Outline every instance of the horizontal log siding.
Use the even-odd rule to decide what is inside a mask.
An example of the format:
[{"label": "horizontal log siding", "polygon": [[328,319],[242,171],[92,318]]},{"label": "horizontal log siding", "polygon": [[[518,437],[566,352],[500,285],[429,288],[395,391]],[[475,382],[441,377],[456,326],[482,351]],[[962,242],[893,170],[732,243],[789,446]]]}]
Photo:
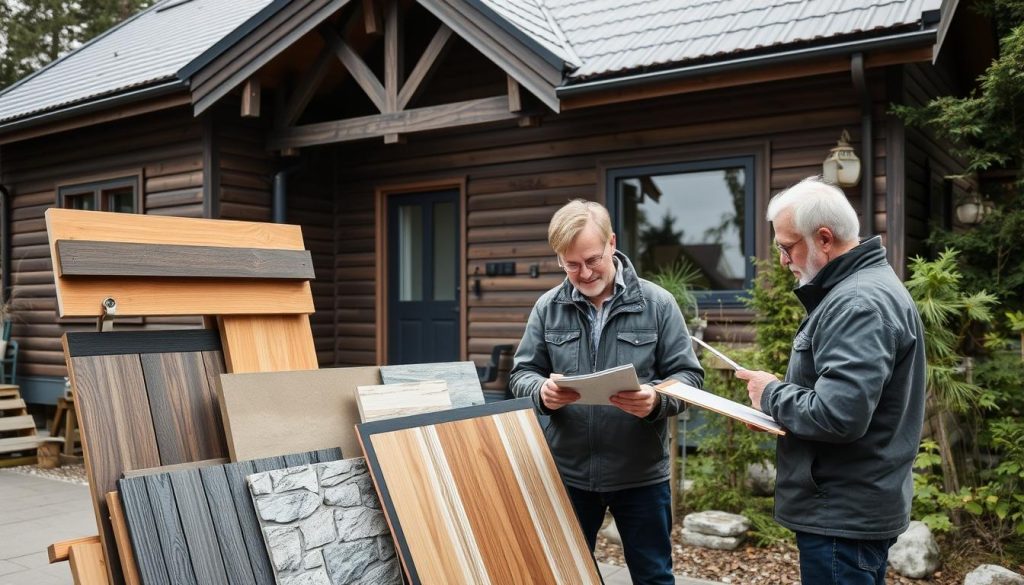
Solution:
[{"label": "horizontal log siding", "polygon": [[[83,180],[97,180],[142,172],[142,204],[146,213],[201,217],[203,169],[201,124],[191,116],[190,108],[178,108],[59,134],[0,146],[0,182],[11,192],[11,277],[12,335],[20,344],[18,376],[66,376],[60,337],[65,331],[95,329],[95,322],[87,319],[58,320],[51,262],[45,228],[44,211],[56,204],[58,186]],[[118,330],[144,326],[198,326],[200,321],[194,318],[126,319],[114,325]]]},{"label": "horizontal log siding", "polygon": [[[443,135],[411,135],[406,144],[386,146],[377,141],[334,147],[343,176],[336,227],[339,239],[336,263],[339,286],[339,362],[347,364],[376,363],[371,295],[374,289],[373,252],[373,195],[375,187],[446,178],[466,178],[468,243],[465,269],[467,290],[472,291],[473,274],[483,274],[486,261],[515,261],[516,277],[480,277],[481,296],[468,295],[468,357],[482,365],[494,344],[518,344],[528,312],[540,294],[564,278],[546,241],[546,226],[555,209],[573,196],[601,200],[599,167],[610,159],[648,154],[664,157],[666,151],[739,141],[771,144],[770,188],[772,193],[821,170],[821,162],[844,128],[859,142],[860,110],[848,74],[697,94],[546,116],[539,127],[525,128],[507,126],[464,130]],[[749,311],[733,310],[708,311],[710,340],[752,342]],[[875,129],[876,231],[885,231],[885,123],[879,122]],[[883,120],[886,107],[882,77],[871,72],[877,119]],[[527,271],[533,263],[540,267],[540,278],[530,278]],[[847,192],[860,210],[858,188]],[[361,305],[345,306],[348,301],[360,301]]]}]

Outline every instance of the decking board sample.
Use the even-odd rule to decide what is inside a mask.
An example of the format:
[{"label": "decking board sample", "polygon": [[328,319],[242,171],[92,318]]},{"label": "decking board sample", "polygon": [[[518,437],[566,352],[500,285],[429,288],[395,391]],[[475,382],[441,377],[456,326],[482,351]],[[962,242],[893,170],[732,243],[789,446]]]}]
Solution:
[{"label": "decking board sample", "polygon": [[[284,467],[284,457],[159,472],[123,479],[118,482],[126,521],[141,580],[144,585],[273,585],[274,578],[245,478],[261,468],[271,469]],[[336,460],[342,456],[339,449],[290,455],[290,459],[306,465]]]},{"label": "decking board sample", "polygon": [[587,584],[602,582],[538,423],[529,398],[361,424],[358,428],[360,440],[396,542],[400,558],[410,583],[480,584],[531,583]]},{"label": "decking board sample", "polygon": [[447,382],[452,405],[455,408],[484,404],[483,390],[480,383],[475,364],[470,361],[465,362],[456,362],[398,365],[386,365],[380,367],[382,383],[387,384],[441,380]]},{"label": "decking board sample", "polygon": [[254,474],[247,479],[278,584],[298,583],[401,585],[402,575],[389,530],[363,457]]},{"label": "decking board sample", "polygon": [[428,381],[393,384],[357,386],[357,400],[361,423],[450,409],[452,405],[449,395],[447,383],[443,381]]},{"label": "decking board sample", "polygon": [[229,451],[232,461],[261,458],[330,447],[340,447],[343,453],[356,454],[361,451],[353,426],[360,421],[356,395],[358,385],[380,385],[380,375],[378,367],[357,367],[283,372],[224,374],[219,377],[218,397]]},{"label": "decking board sample", "polygon": [[223,371],[219,338],[216,332],[203,330],[145,332],[67,333],[63,339],[69,374],[76,399],[76,413],[81,431],[87,473],[102,544],[113,584],[123,582],[105,495],[114,489],[123,472],[225,456],[227,451],[221,431],[220,417],[210,379]]}]

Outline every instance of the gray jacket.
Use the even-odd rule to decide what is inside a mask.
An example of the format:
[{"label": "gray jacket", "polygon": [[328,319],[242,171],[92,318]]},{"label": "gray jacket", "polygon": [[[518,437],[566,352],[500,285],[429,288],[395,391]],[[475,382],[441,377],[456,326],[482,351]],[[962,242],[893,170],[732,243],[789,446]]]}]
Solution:
[{"label": "gray jacket", "polygon": [[585,374],[629,363],[634,365],[641,383],[655,383],[671,377],[697,387],[703,384],[703,372],[694,354],[687,329],[675,300],[666,290],[638,277],[628,257],[617,251],[626,290],[610,301],[608,316],[597,348],[592,348],[590,327],[585,307],[573,302],[569,279],[542,295],[533,308],[510,375],[510,389],[518,397],[532,397],[539,413],[551,416],[545,434],[563,480],[570,486],[591,491],[611,491],[655,484],[669,479],[668,428],[666,418],[676,414],[683,408],[679,401],[662,395],[649,416],[642,420],[613,406],[569,405],[551,412],[541,404],[539,390],[550,373]]},{"label": "gray jacket", "polygon": [[770,382],[762,395],[761,408],[789,431],[787,436],[778,438],[775,518],[780,524],[796,531],[855,539],[880,539],[896,537],[908,527],[913,488],[911,466],[918,450],[923,422],[926,380],[923,324],[911,297],[886,260],[884,249],[877,236],[829,262],[811,282],[795,290],[808,312],[795,337],[785,382]]}]

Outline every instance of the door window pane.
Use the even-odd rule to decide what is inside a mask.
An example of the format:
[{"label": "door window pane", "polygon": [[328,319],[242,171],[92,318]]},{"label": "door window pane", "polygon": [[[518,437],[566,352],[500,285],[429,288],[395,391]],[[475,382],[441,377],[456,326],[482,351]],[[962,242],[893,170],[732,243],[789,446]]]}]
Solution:
[{"label": "door window pane", "polygon": [[399,301],[418,301],[423,300],[422,258],[423,232],[422,209],[419,205],[399,206],[398,252],[399,268],[398,280],[399,294]]},{"label": "door window pane", "polygon": [[701,278],[700,286],[710,290],[736,290],[744,288],[747,276],[749,237],[744,227],[747,213],[748,173],[744,167],[726,167],[685,172],[639,173],[633,176],[622,176],[616,181],[622,221],[621,246],[630,256],[640,275],[648,278],[655,273],[676,263],[688,264],[700,272]]},{"label": "door window pane", "polygon": [[457,226],[454,203],[449,202],[435,204],[433,211],[433,249],[434,255],[433,273],[434,277],[433,288],[433,300],[440,301],[448,301],[455,300],[456,294]]}]

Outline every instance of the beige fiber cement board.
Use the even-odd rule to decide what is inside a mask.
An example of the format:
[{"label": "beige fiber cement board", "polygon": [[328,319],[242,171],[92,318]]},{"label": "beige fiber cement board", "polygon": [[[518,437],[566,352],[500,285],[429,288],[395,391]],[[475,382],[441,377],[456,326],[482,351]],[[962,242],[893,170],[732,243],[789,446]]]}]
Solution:
[{"label": "beige fiber cement board", "polygon": [[360,422],[372,421],[450,409],[452,405],[447,384],[444,380],[365,386],[358,386],[358,403],[360,414]]},{"label": "beige fiber cement board", "polygon": [[357,456],[361,451],[354,427],[360,421],[356,394],[358,386],[381,384],[379,368],[372,366],[283,372],[228,374],[221,375],[218,395],[231,461],[239,461],[340,446],[343,456]]}]

